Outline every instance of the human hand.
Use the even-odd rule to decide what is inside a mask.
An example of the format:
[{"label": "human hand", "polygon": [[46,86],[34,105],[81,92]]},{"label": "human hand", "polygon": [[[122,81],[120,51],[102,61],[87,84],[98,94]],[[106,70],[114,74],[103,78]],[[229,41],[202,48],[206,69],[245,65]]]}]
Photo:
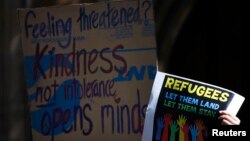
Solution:
[{"label": "human hand", "polygon": [[241,121],[240,120],[238,117],[233,115],[227,111],[223,110],[221,111],[219,111],[220,116],[217,118],[219,119],[223,122],[220,123],[223,125],[239,125]]}]

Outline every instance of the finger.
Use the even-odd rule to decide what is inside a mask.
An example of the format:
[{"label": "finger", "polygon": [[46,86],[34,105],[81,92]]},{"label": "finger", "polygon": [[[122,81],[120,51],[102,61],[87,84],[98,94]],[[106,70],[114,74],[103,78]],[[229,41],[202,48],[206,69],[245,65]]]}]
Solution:
[{"label": "finger", "polygon": [[223,119],[221,123],[223,125],[232,125],[234,124],[229,121],[225,119]]},{"label": "finger", "polygon": [[240,119],[236,116],[235,116],[230,113],[226,111],[219,111],[222,116],[226,116],[226,117],[231,119],[229,120],[233,119],[231,120],[238,122],[236,123],[240,122]]},{"label": "finger", "polygon": [[235,125],[239,125],[240,124],[240,120],[237,118],[232,118],[232,116],[228,115],[222,115],[218,118],[222,120],[223,122],[224,120],[228,122],[224,122],[227,123],[229,122],[230,124],[228,125],[234,124]]}]

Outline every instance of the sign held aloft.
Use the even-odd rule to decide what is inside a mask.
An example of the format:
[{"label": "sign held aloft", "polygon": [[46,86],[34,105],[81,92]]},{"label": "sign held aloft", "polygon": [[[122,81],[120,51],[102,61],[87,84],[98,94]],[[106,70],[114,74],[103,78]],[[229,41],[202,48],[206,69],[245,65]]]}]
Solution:
[{"label": "sign held aloft", "polygon": [[141,139],[147,105],[156,71],[156,49],[152,0],[138,0],[136,1],[122,1],[49,7],[24,9],[19,9],[18,13],[21,32],[22,47],[24,55],[27,86],[27,93],[29,100],[33,141],[37,141],[96,140],[131,140],[137,141]]}]

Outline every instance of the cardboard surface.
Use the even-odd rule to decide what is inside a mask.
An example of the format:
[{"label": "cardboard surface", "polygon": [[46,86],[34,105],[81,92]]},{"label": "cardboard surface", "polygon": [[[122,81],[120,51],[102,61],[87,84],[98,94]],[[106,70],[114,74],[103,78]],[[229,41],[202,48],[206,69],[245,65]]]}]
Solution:
[{"label": "cardboard surface", "polygon": [[154,22],[152,8],[152,1],[146,0],[139,0],[137,1],[123,1],[89,4],[84,4],[65,6],[46,7],[33,9],[19,9],[18,13],[21,32],[22,47],[24,55],[27,86],[27,94],[29,98],[30,112],[33,141],[66,141],[87,140],[92,141],[102,140],[137,141],[141,139],[146,109],[150,94],[154,77],[156,72],[156,46],[154,32]]}]

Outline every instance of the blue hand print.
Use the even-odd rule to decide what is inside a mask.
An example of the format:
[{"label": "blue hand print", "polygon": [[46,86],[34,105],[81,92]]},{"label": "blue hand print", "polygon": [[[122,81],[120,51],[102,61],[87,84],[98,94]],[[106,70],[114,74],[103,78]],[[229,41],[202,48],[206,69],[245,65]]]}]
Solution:
[{"label": "blue hand print", "polygon": [[192,136],[192,141],[197,141],[198,131],[198,127],[197,129],[196,125],[192,125],[194,126],[190,125],[189,129],[190,127],[190,131]]},{"label": "blue hand print", "polygon": [[157,140],[161,140],[161,133],[164,126],[164,124],[163,119],[159,117],[157,120],[157,126],[156,135],[155,139]]},{"label": "blue hand print", "polygon": [[[74,118],[72,114],[71,115],[68,113],[72,113],[74,112],[74,108],[73,107],[80,104],[80,99],[76,98],[74,99],[66,100],[64,94],[64,86],[72,84],[74,80],[66,80],[59,86],[56,92],[52,98],[45,104],[39,107],[37,107],[37,109],[33,111],[31,111],[31,119],[32,128],[38,132],[44,134],[51,135],[51,134],[55,135],[59,134],[63,132],[62,128],[56,127],[54,125],[59,126],[60,123],[57,122],[63,122],[64,118],[68,118],[66,123],[65,121],[63,126],[68,129],[72,124],[74,120]],[[62,111],[67,111],[68,114],[62,113]],[[68,92],[69,95],[73,95],[72,92]],[[79,93],[80,89],[78,88],[76,92]],[[55,99],[54,101],[54,97],[56,97]],[[77,83],[79,83],[78,80]],[[67,116],[69,117],[64,117]]]}]

